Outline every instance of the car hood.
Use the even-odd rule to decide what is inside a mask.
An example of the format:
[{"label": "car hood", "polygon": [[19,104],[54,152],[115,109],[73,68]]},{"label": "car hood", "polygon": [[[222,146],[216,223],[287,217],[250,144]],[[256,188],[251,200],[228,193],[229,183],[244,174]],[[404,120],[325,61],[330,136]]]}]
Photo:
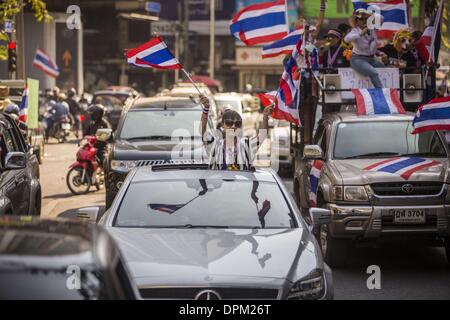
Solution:
[{"label": "car hood", "polygon": [[240,279],[249,278],[282,279],[298,279],[307,275],[316,268],[322,268],[323,263],[309,232],[303,229],[273,229],[259,230],[237,229],[163,229],[127,228],[109,228],[110,232],[117,241],[124,255],[132,273],[138,284],[155,285],[186,285],[211,283],[218,279]]},{"label": "car hood", "polygon": [[185,142],[181,142],[178,140],[147,140],[130,142],[125,140],[116,140],[113,147],[114,156],[112,157],[116,160],[169,160],[180,156],[179,150],[184,150],[184,157],[181,159],[189,159],[193,148],[195,155],[200,157],[204,149],[202,141],[199,139],[195,139],[192,145],[191,140]]},{"label": "car hood", "polygon": [[[375,159],[362,159],[340,160],[333,160],[329,162],[329,172],[335,175],[335,178],[339,184],[346,185],[363,185],[378,182],[393,182],[397,181],[402,182],[406,180],[400,176],[401,175],[384,172],[369,170],[364,169],[381,161],[389,160],[389,158],[379,158]],[[437,164],[430,167],[419,170],[410,176],[409,180],[414,181],[431,181],[448,182],[449,159],[445,158],[427,158],[427,160],[433,160],[437,161]]]}]

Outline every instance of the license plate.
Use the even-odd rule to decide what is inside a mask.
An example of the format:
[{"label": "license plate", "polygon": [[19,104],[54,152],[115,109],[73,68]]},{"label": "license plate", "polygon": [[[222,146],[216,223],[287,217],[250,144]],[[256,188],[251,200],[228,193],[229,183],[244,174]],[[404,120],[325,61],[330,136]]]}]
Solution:
[{"label": "license plate", "polygon": [[63,123],[62,125],[62,129],[65,130],[70,130],[71,126],[69,123]]},{"label": "license plate", "polygon": [[426,214],[425,210],[410,209],[407,209],[403,210],[392,210],[394,219],[393,222],[396,224],[425,224],[426,220]]}]

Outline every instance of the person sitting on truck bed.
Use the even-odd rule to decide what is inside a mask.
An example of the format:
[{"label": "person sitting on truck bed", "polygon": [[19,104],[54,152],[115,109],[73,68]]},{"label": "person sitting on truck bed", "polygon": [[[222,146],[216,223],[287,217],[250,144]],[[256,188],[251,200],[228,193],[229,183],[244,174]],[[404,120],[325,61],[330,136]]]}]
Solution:
[{"label": "person sitting on truck bed", "polygon": [[326,41],[324,47],[320,47],[323,51],[323,67],[331,69],[338,68],[342,68],[349,67],[349,61],[347,61],[344,55],[343,36],[342,32],[337,29],[330,29],[325,37]]},{"label": "person sitting on truck bed", "polygon": [[379,50],[384,53],[383,62],[388,65],[403,69],[406,68],[421,68],[422,62],[418,56],[419,61],[417,61],[412,51],[413,46],[412,33],[407,30],[400,30],[394,34],[392,44],[388,44]]},{"label": "person sitting on truck bed", "polygon": [[[352,16],[351,21],[353,28],[346,36],[344,40],[348,43],[353,43],[352,56],[350,60],[350,64],[353,69],[359,73],[370,78],[374,87],[377,88],[382,88],[383,86],[376,69],[385,67],[382,63],[375,59],[375,54],[377,51],[377,45],[378,39],[376,30],[369,29],[367,24],[368,18],[372,16],[366,9],[357,9]],[[382,16],[380,19],[383,21]]]}]

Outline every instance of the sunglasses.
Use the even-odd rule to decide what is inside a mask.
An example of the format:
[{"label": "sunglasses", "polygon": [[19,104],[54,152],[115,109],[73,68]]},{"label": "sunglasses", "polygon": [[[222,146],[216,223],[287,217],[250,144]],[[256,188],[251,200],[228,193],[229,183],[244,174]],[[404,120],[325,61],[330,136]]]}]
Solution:
[{"label": "sunglasses", "polygon": [[242,121],[240,120],[235,120],[228,119],[224,120],[224,125],[227,127],[232,127],[234,126],[236,128],[241,128],[242,126]]}]

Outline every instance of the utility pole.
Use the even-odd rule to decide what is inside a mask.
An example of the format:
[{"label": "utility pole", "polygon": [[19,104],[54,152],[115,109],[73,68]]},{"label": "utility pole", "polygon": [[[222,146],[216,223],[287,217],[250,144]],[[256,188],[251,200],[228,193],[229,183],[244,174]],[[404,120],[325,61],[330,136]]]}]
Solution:
[{"label": "utility pole", "polygon": [[21,6],[20,13],[16,17],[16,21],[15,25],[17,41],[17,67],[16,78],[23,79],[25,78],[25,51],[24,44],[25,46],[24,35],[24,17],[23,0],[20,1]]},{"label": "utility pole", "polygon": [[[174,25],[175,41],[175,56],[178,60],[180,56],[180,51],[181,44],[180,46],[181,37],[180,37],[182,18],[182,5],[179,1],[177,4],[177,16],[178,20],[177,24]],[[179,79],[179,69],[175,69],[175,79],[174,84],[178,83]]]},{"label": "utility pole", "polygon": [[189,53],[189,0],[184,0],[184,43],[183,62],[184,64],[186,69],[189,70],[190,68],[189,63],[188,65]]},{"label": "utility pole", "polygon": [[210,77],[214,79],[215,77],[215,8],[216,0],[210,0],[210,44],[209,65],[209,71]]}]

